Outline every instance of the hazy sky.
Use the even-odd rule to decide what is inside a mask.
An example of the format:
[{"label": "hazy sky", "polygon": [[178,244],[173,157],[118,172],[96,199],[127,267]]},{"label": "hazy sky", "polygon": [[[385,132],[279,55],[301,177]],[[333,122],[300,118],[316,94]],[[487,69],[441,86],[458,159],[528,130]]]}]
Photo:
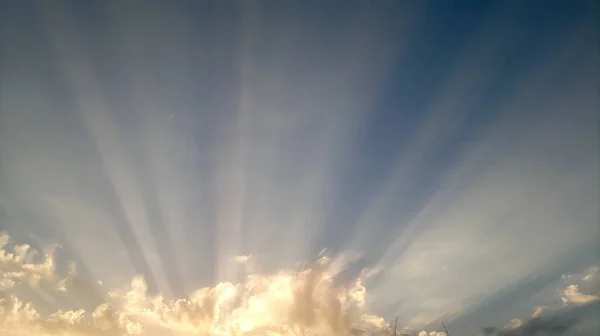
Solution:
[{"label": "hazy sky", "polygon": [[[332,256],[357,254],[348,276],[367,266],[381,270],[366,282],[368,312],[419,330],[438,330],[441,319],[453,333],[476,334],[481,326],[502,326],[517,318],[525,324],[539,307],[565,317],[592,309],[597,312],[599,251],[599,54],[598,5],[593,1],[180,1],[3,1],[0,5],[0,228],[17,244],[29,244],[40,250],[57,243],[55,273],[68,274],[68,260],[77,264],[77,279],[67,293],[51,293],[25,284],[10,288],[45,311],[96,307],[110,289],[128,286],[134,276],[143,275],[149,291],[174,300],[221,281],[244,282],[244,271],[234,257],[251,255],[265,274],[315,260],[323,248]],[[596,333],[600,325],[580,323],[574,334]],[[0,272],[15,272],[0,262]]]}]

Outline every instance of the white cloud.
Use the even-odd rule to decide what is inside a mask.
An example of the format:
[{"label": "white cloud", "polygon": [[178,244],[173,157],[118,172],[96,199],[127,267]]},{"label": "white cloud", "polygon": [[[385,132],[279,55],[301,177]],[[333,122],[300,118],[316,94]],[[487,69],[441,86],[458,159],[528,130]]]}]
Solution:
[{"label": "white cloud", "polygon": [[569,285],[563,292],[562,300],[564,304],[586,304],[600,299],[600,297],[598,296],[581,293],[578,285]]},{"label": "white cloud", "polygon": [[36,286],[42,280],[52,280],[54,277],[54,248],[48,248],[44,255],[43,260],[37,263],[30,261],[39,253],[31,248],[28,244],[14,246],[11,253],[8,249],[10,238],[6,233],[0,233],[0,287],[5,287],[9,288],[24,280],[32,286]]},{"label": "white cloud", "polygon": [[[348,268],[345,263],[354,260],[353,256],[329,258],[323,256],[300,272],[294,269],[283,270],[270,274],[251,274],[241,283],[222,282],[213,287],[201,288],[193,292],[186,298],[167,300],[162,295],[150,295],[145,279],[140,276],[132,279],[129,288],[109,292],[110,300],[89,311],[83,309],[59,310],[51,314],[40,314],[32,303],[28,303],[11,294],[0,300],[0,333],[35,332],[39,335],[48,335],[63,332],[73,335],[104,335],[109,336],[138,335],[147,330],[164,330],[182,333],[204,333],[214,335],[254,335],[262,333],[270,333],[274,335],[295,335],[301,328],[305,335],[334,335],[345,334],[355,329],[372,334],[390,328],[383,318],[366,313],[367,292],[362,281],[374,274],[374,270],[365,270],[353,281],[338,285],[335,280],[338,274]],[[5,252],[2,259],[12,262],[13,267],[0,269],[0,275],[8,282],[15,268],[29,271],[37,269],[36,264],[23,263],[24,259]],[[55,283],[59,291],[69,292],[68,280],[76,275],[76,265],[70,262],[66,276]],[[40,271],[32,275],[56,276]],[[444,334],[433,332],[428,336],[444,336]],[[4,285],[8,290],[12,286]]]},{"label": "white cloud", "polygon": [[432,332],[422,331],[419,334],[419,336],[446,336],[446,333],[444,332],[430,331]]}]

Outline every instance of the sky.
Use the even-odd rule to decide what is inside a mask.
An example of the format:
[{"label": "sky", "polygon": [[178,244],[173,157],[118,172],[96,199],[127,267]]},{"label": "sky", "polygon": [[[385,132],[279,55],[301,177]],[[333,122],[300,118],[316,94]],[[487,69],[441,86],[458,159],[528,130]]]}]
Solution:
[{"label": "sky", "polygon": [[397,316],[398,330],[414,336],[445,336],[442,321],[451,334],[480,335],[482,330],[500,335],[532,335],[539,331],[585,336],[598,334],[600,323],[591,316],[600,312],[599,123],[599,7],[595,1],[231,1],[24,1],[0,3],[0,232],[0,329],[3,335],[233,335],[298,335],[341,335],[357,328],[388,331]]}]

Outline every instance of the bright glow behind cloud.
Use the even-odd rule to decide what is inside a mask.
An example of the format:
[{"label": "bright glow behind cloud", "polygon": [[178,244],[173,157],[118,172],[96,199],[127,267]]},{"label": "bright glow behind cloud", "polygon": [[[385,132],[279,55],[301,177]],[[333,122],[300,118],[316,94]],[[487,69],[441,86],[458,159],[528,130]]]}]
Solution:
[{"label": "bright glow behind cloud", "polygon": [[[150,335],[161,332],[175,332],[179,334],[228,335],[295,335],[299,332],[305,335],[343,335],[355,330],[362,330],[372,334],[384,332],[388,326],[383,319],[365,313],[366,298],[363,283],[371,272],[365,272],[353,281],[344,284],[336,283],[336,278],[347,266],[343,259],[331,260],[322,256],[316,263],[302,271],[284,270],[270,275],[248,274],[244,282],[238,284],[226,282],[194,291],[186,299],[168,300],[159,295],[150,295],[144,277],[134,277],[128,289],[109,292],[110,301],[100,304],[89,314],[82,309],[69,311],[59,310],[51,314],[41,315],[31,302],[24,302],[11,293],[0,299],[0,330],[3,334],[16,335],[29,333],[80,335]],[[6,279],[13,277],[15,268],[30,270],[44,269],[46,263],[26,263],[21,257],[12,259],[4,244],[0,249],[4,260],[12,260],[12,267],[3,266],[0,270],[0,276]],[[57,276],[52,272],[46,272],[46,281],[57,282]],[[17,245],[14,251],[23,251],[23,245]],[[1,239],[8,244],[8,238],[5,234]]]}]

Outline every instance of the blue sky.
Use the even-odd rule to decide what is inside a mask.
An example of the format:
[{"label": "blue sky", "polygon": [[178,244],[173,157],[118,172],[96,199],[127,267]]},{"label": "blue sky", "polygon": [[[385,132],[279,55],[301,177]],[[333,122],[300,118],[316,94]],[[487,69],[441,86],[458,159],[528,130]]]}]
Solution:
[{"label": "blue sky", "polygon": [[[0,226],[17,244],[29,244],[40,250],[57,243],[55,278],[67,273],[68,260],[77,264],[77,278],[66,293],[47,293],[42,286],[14,285],[19,296],[35,302],[40,312],[62,309],[91,309],[104,300],[108,290],[129,285],[131,278],[142,274],[150,291],[171,299],[185,297],[196,289],[225,281],[244,282],[245,270],[232,258],[252,255],[265,274],[316,259],[324,248],[330,256],[358,255],[348,270],[349,277],[366,267],[381,270],[366,283],[368,312],[419,330],[439,330],[440,320],[457,333],[476,334],[483,325],[503,326],[512,319],[526,321],[541,306],[551,315],[598,309],[598,222],[598,7],[593,1],[528,1],[287,1],[57,2],[20,1],[0,4]],[[582,323],[577,332],[592,333],[599,326]]]}]

